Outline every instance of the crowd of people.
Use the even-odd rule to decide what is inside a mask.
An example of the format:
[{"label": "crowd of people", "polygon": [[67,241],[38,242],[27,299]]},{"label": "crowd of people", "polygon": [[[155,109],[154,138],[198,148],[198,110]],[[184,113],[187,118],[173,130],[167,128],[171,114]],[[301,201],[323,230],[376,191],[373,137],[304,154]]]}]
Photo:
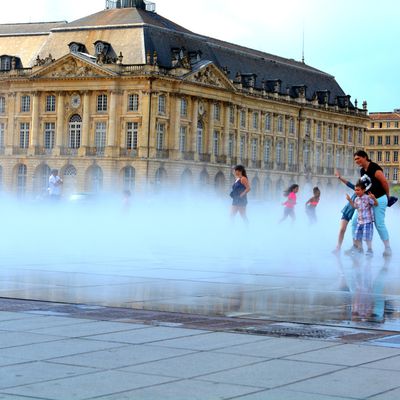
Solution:
[{"label": "crowd of people", "polygon": [[[372,241],[375,227],[385,247],[383,257],[390,257],[392,253],[388,232],[385,222],[386,209],[396,203],[397,198],[390,195],[390,187],[381,167],[370,159],[366,152],[359,150],[354,155],[354,160],[360,169],[360,179],[355,183],[351,183],[336,172],[337,178],[355,193],[346,195],[347,203],[342,210],[338,240],[334,253],[340,254],[346,230],[351,221],[353,244],[351,248],[344,253],[348,255],[363,254],[363,241],[367,246],[366,256],[373,256]],[[248,223],[246,212],[247,202],[247,195],[251,189],[245,168],[240,165],[235,167],[234,171],[236,179],[230,194],[232,198],[232,219],[239,213],[244,221]],[[300,188],[298,184],[293,184],[283,193],[287,200],[283,203],[284,209],[280,224],[289,217],[293,223],[296,219],[295,209],[297,202],[297,194]],[[321,192],[318,187],[314,187],[312,196],[305,204],[307,214],[310,224],[317,222],[316,209],[321,199]]]}]

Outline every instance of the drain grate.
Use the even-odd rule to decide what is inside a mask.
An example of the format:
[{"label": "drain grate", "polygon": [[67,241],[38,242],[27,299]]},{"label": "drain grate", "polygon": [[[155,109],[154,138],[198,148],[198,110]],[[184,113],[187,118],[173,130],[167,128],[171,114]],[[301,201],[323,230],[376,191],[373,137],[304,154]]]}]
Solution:
[{"label": "drain grate", "polygon": [[336,337],[338,337],[338,332],[325,329],[315,328],[303,326],[292,326],[268,325],[270,326],[256,327],[249,327],[241,329],[238,329],[238,331],[244,332],[252,334],[273,336],[282,337],[304,338],[325,339]]}]

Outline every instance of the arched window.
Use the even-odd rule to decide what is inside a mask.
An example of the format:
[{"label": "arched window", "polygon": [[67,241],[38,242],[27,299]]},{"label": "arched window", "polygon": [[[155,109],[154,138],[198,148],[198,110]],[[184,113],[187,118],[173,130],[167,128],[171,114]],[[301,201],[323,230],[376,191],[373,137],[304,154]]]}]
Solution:
[{"label": "arched window", "polygon": [[282,155],[283,146],[282,142],[278,142],[276,148],[276,163],[278,164],[282,164],[283,162],[283,153]]},{"label": "arched window", "polygon": [[293,143],[289,143],[288,148],[288,164],[290,165],[294,165],[294,145]]},{"label": "arched window", "polygon": [[271,129],[271,116],[268,112],[265,116],[265,129],[266,131],[270,131]]},{"label": "arched window", "polygon": [[98,166],[93,166],[88,170],[87,179],[87,187],[89,191],[93,193],[97,193],[101,192],[103,185],[103,174],[102,169]]},{"label": "arched window", "polygon": [[202,154],[203,152],[203,136],[204,126],[202,121],[198,121],[197,132],[197,149],[196,149],[198,154]]},{"label": "arched window", "polygon": [[259,192],[260,182],[258,177],[254,177],[251,183],[251,192],[252,197],[257,197]]},{"label": "arched window", "polygon": [[63,175],[63,182],[64,180],[63,187],[63,193],[66,194],[70,194],[74,192],[76,188],[77,180],[77,172],[76,168],[72,165],[68,165],[64,168]]},{"label": "arched window", "polygon": [[165,169],[164,168],[160,168],[156,171],[155,178],[155,184],[157,188],[161,188],[165,186],[167,179],[167,173]]},{"label": "arched window", "polygon": [[283,118],[282,116],[278,116],[277,125],[277,131],[280,133],[284,132],[283,131]]},{"label": "arched window", "polygon": [[216,191],[220,193],[224,192],[225,188],[225,182],[226,182],[224,174],[222,172],[218,172],[218,173],[215,178],[215,180],[214,182]]},{"label": "arched window", "polygon": [[192,186],[193,182],[193,177],[192,173],[190,169],[185,169],[181,176],[181,183],[184,189],[189,187]]},{"label": "arched window", "polygon": [[82,120],[80,116],[76,114],[71,117],[71,118],[69,122],[69,148],[72,149],[79,149],[81,144],[81,138]]},{"label": "arched window", "polygon": [[38,194],[43,195],[47,193],[49,178],[51,174],[51,170],[49,166],[45,164],[43,164],[38,167],[35,172],[34,179],[34,190],[36,194]]},{"label": "arched window", "polygon": [[295,122],[294,118],[290,118],[289,125],[289,133],[291,134],[295,134]]},{"label": "arched window", "polygon": [[19,197],[23,197],[24,196],[26,192],[27,180],[27,169],[26,165],[22,164],[19,164],[17,168],[17,193]]},{"label": "arched window", "polygon": [[200,175],[200,179],[199,180],[201,185],[208,185],[209,183],[209,175],[207,171],[205,170],[203,170]]},{"label": "arched window", "polygon": [[270,162],[271,160],[271,140],[266,140],[264,144],[264,161],[266,162]]},{"label": "arched window", "polygon": [[284,183],[282,179],[279,179],[276,183],[276,195],[278,196],[282,196],[282,195],[284,188]]},{"label": "arched window", "polygon": [[132,166],[128,166],[123,169],[123,186],[124,190],[128,190],[133,191],[135,187],[135,170]]}]

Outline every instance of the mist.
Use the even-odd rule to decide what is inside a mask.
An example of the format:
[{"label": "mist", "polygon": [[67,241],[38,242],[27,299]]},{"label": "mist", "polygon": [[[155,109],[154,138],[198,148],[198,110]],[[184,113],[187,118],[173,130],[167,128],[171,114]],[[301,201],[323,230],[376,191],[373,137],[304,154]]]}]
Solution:
[{"label": "mist", "polygon": [[[166,192],[132,196],[127,206],[121,194],[94,198],[84,202],[76,202],[64,199],[57,203],[46,200],[31,199],[19,200],[3,195],[0,200],[1,233],[0,296],[52,301],[59,301],[173,311],[233,315],[247,315],[259,313],[275,319],[308,321],[324,319],[325,308],[347,307],[351,301],[348,296],[356,290],[354,268],[367,268],[373,281],[385,268],[390,287],[380,294],[390,298],[400,295],[399,278],[399,205],[387,210],[387,224],[391,236],[393,255],[390,265],[382,258],[383,246],[375,230],[373,243],[374,257],[370,261],[363,255],[356,260],[345,256],[335,257],[332,252],[336,245],[342,209],[346,203],[346,187],[335,192],[322,192],[320,203],[317,208],[318,223],[311,225],[305,212],[305,203],[312,195],[310,188],[300,188],[296,210],[296,221],[278,222],[283,214],[283,196],[267,201],[258,201],[249,196],[248,213],[249,223],[248,227],[238,216],[233,222],[230,217],[230,198],[211,194]],[[343,247],[344,251],[352,245],[351,230],[349,225]],[[347,287],[343,303],[337,301],[337,293],[341,292]],[[323,311],[315,308],[315,303],[324,305]],[[301,303],[301,310],[295,308]]]}]

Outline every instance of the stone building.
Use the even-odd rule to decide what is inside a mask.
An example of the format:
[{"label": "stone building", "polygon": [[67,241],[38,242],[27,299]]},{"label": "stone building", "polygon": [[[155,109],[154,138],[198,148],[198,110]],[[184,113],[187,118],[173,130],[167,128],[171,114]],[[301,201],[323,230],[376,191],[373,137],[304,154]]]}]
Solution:
[{"label": "stone building", "polygon": [[59,168],[65,182],[64,193],[81,192],[119,191],[123,188],[140,191],[166,186],[172,188],[200,185],[204,188],[225,192],[232,181],[232,166],[240,163],[248,168],[254,196],[268,198],[293,182],[327,185],[337,184],[333,177],[334,169],[338,167],[348,176],[354,174],[353,154],[356,149],[363,148],[368,119],[365,102],[361,110],[341,88],[332,76],[305,64],[196,34],[157,14],[153,5],[139,0],[109,1],[104,10],[73,22],[33,23],[0,25],[0,168],[2,189],[23,195],[27,193],[43,194],[46,190],[50,169]]},{"label": "stone building", "polygon": [[399,170],[400,166],[399,157],[400,145],[399,147],[400,125],[400,109],[398,109],[393,112],[384,112],[370,113],[370,124],[367,133],[365,148],[371,159],[381,165],[388,180],[393,185],[397,185],[399,180]]}]

